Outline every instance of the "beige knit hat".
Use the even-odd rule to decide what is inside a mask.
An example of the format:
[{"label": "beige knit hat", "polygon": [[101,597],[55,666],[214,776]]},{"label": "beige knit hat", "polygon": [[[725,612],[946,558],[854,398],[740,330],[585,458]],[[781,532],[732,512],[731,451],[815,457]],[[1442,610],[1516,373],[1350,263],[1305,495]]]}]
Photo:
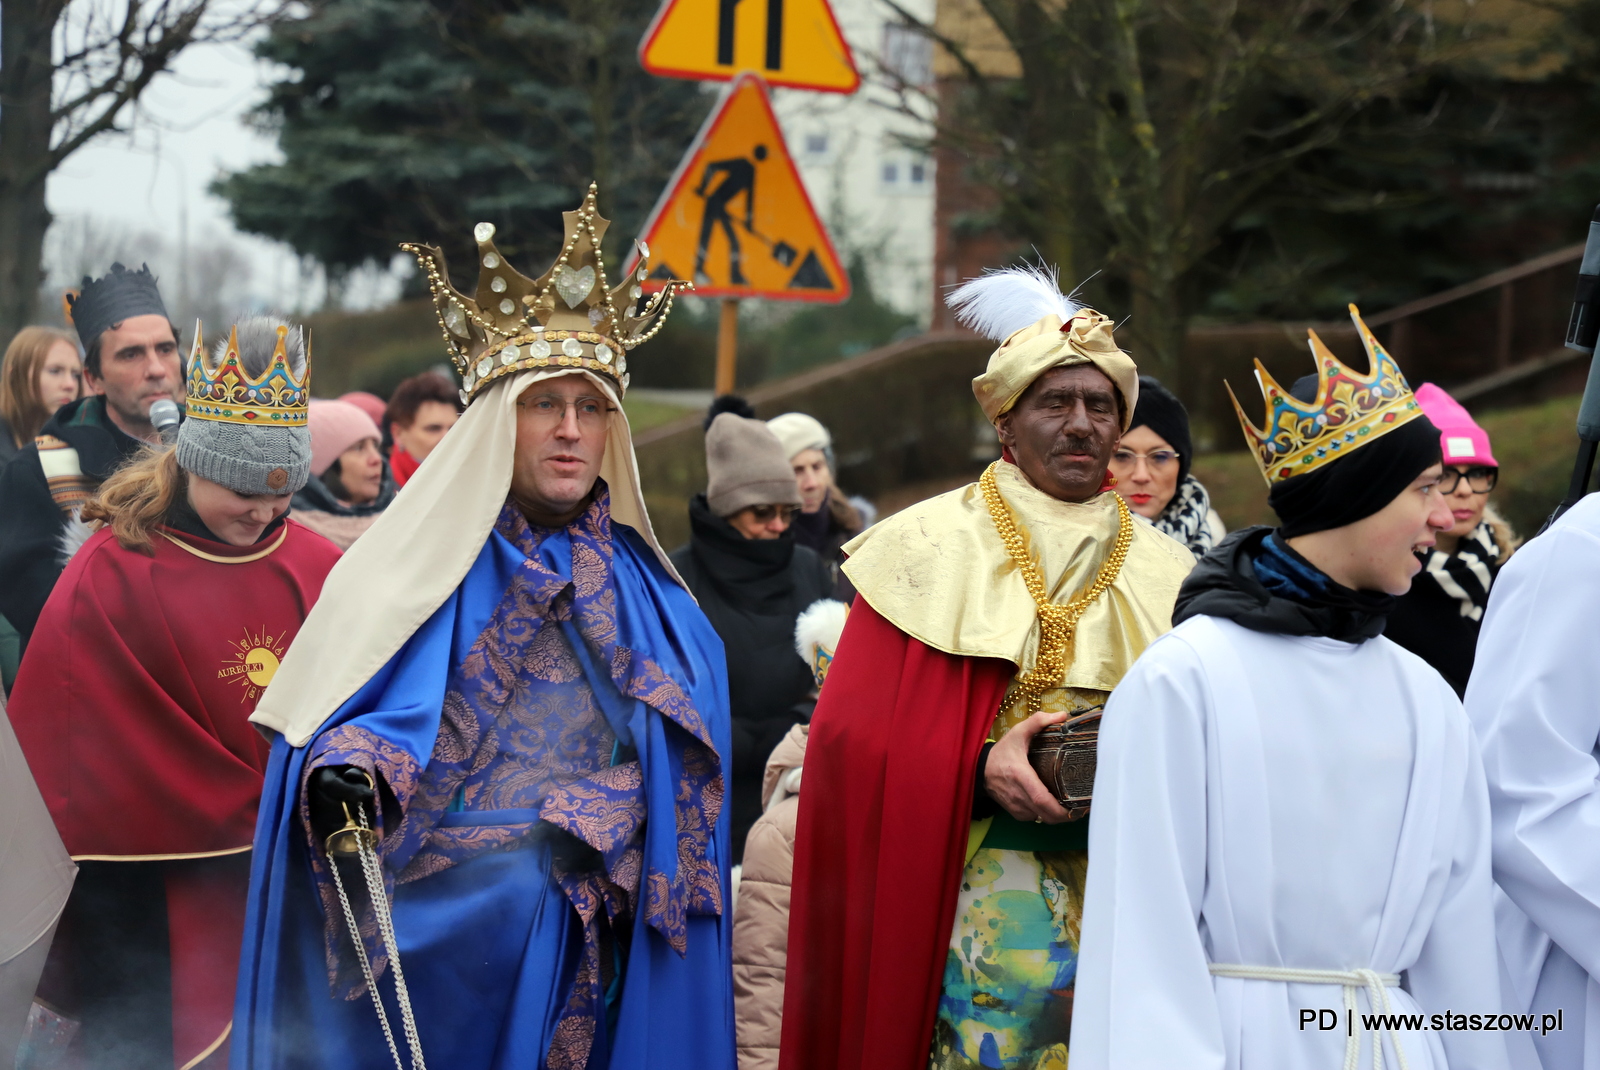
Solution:
[{"label": "beige knit hat", "polygon": [[752,505],[802,505],[802,499],[784,446],[765,422],[725,412],[718,415],[707,431],[705,440],[708,472],[707,502],[714,516],[726,517]]},{"label": "beige knit hat", "polygon": [[830,434],[824,425],[813,417],[804,413],[789,412],[767,421],[767,425],[778,438],[790,458],[807,449],[826,451],[831,448],[832,443]]}]

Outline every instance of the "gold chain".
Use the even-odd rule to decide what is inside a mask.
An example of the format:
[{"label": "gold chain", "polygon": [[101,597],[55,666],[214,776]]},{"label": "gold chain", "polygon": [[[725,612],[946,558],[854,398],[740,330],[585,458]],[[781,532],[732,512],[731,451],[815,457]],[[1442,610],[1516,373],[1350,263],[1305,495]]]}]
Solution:
[{"label": "gold chain", "polygon": [[1017,685],[1016,694],[1025,700],[1028,715],[1039,712],[1044,692],[1059,685],[1064,676],[1076,626],[1083,613],[1116,579],[1126,558],[1133,537],[1133,522],[1127,506],[1119,495],[1114,495],[1119,514],[1118,532],[1110,553],[1088,590],[1080,597],[1066,604],[1055,603],[1050,598],[1043,574],[1028,552],[1027,544],[1001,494],[995,476],[998,461],[990,465],[978,482],[996,530],[1012,560],[1016,564],[1037,607],[1040,623],[1040,636],[1035,666]]}]

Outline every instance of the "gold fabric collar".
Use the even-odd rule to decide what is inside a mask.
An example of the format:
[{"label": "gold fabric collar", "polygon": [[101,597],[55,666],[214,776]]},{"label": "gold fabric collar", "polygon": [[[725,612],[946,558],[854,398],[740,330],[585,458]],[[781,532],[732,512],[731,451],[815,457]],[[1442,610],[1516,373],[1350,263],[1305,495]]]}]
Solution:
[{"label": "gold fabric collar", "polygon": [[179,533],[175,534],[164,530],[159,532],[176,546],[201,559],[220,564],[240,564],[254,562],[270,555],[283,544],[287,536],[289,525],[286,519],[276,538],[267,546],[259,550],[233,555],[214,554],[200,549],[189,542]]},{"label": "gold fabric collar", "polygon": [[[1002,658],[1026,674],[1036,663],[1040,632],[1038,608],[996,529],[979,486],[975,483],[913,506],[882,521],[846,545],[845,573],[869,604],[896,627],[929,646],[955,655]],[[1126,561],[1103,595],[1088,606],[1079,620],[1061,686],[1111,690],[1148,644],[1168,629],[1178,588],[1195,562],[1188,549],[1149,525],[1135,521]],[[1120,512],[1112,492],[1105,492],[1084,503],[1064,503],[1036,489],[1016,466],[1004,461],[995,466],[995,480],[1056,603],[1068,603],[1089,588],[1115,543]]]}]

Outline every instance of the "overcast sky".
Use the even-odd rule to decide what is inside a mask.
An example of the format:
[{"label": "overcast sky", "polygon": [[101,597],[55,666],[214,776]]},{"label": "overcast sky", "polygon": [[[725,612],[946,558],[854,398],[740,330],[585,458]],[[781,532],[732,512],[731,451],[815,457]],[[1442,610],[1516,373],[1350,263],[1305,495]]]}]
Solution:
[{"label": "overcast sky", "polygon": [[[132,135],[104,135],[68,159],[48,180],[47,201],[61,228],[88,217],[105,224],[104,228],[137,245],[139,233],[152,232],[164,236],[171,249],[149,258],[163,261],[168,277],[176,270],[176,252],[186,235],[191,251],[224,243],[235,245],[248,262],[248,280],[194,280],[196,284],[223,285],[243,302],[292,311],[320,303],[320,286],[316,279],[303,279],[295,255],[285,246],[240,233],[232,227],[225,202],[207,192],[207,185],[220,174],[279,157],[275,141],[250,129],[243,120],[250,108],[265,97],[264,86],[278,76],[273,67],[256,60],[245,45],[196,45],[181,53],[173,72],[157,79],[145,93]],[[390,288],[370,285],[351,295],[361,305],[388,298]],[[54,274],[73,271],[72,264],[48,264]]]}]

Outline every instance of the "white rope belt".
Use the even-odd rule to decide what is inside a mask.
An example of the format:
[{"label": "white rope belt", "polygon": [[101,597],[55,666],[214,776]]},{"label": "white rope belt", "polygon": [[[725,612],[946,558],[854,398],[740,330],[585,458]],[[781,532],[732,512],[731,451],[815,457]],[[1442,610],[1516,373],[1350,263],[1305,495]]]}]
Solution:
[{"label": "white rope belt", "polygon": [[[1400,985],[1400,976],[1364,968],[1346,971],[1213,963],[1208,967],[1212,976],[1290,983],[1336,985],[1342,986],[1344,1006],[1355,1026],[1348,1034],[1343,1070],[1358,1070],[1360,1038],[1366,1027],[1359,1021],[1356,994],[1359,989],[1366,988],[1372,1012],[1387,1015],[1394,1013],[1386,990]],[[1388,1030],[1401,1070],[1408,1070],[1406,1057],[1392,1024]],[[1381,1032],[1373,1036],[1373,1070],[1383,1070]]]}]

